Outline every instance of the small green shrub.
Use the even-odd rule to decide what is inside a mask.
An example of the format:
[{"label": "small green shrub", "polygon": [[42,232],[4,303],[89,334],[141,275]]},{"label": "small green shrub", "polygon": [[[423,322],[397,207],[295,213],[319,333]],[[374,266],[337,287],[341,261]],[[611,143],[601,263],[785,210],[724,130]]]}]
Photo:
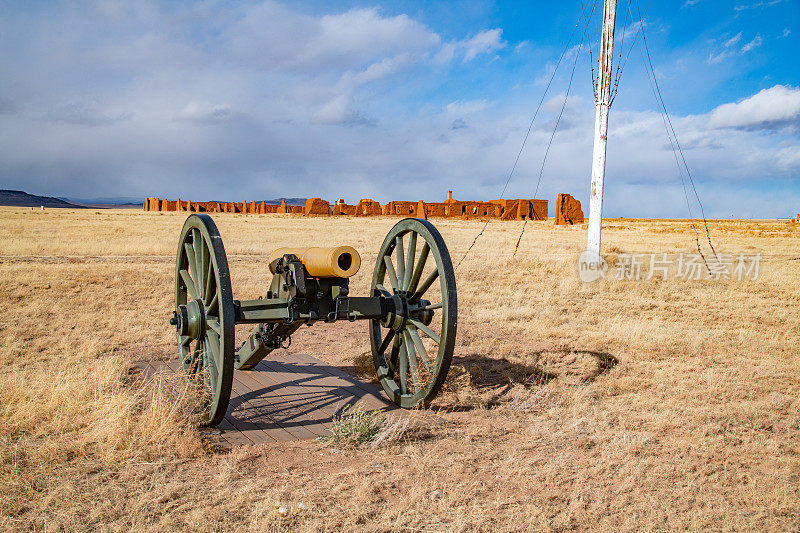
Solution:
[{"label": "small green shrub", "polygon": [[334,418],[331,430],[332,434],[325,439],[327,443],[342,445],[357,446],[365,444],[373,440],[378,433],[382,430],[386,422],[386,417],[382,410],[368,411],[358,408],[351,410],[348,407],[338,416]]}]

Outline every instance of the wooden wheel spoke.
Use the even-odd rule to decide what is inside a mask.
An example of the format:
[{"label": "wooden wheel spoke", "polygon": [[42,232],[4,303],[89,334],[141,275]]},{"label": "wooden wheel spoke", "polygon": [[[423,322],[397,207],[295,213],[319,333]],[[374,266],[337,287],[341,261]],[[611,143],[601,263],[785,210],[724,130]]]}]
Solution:
[{"label": "wooden wheel spoke", "polygon": [[204,280],[205,270],[202,259],[203,251],[203,240],[199,230],[193,228],[192,233],[193,238],[192,241],[192,246],[194,251],[195,269],[195,273],[194,277],[197,281],[198,294],[202,300],[205,286]]},{"label": "wooden wheel spoke", "polygon": [[208,285],[209,279],[209,267],[211,264],[209,253],[205,241],[201,240],[198,261],[197,260],[198,279],[197,283],[200,290],[200,296],[204,304],[210,298],[208,295],[210,289]]},{"label": "wooden wheel spoke", "polygon": [[217,294],[217,279],[216,274],[214,271],[214,265],[210,260],[208,263],[208,268],[206,272],[206,288],[203,292],[203,302],[206,306],[211,305],[211,302]]},{"label": "wooden wheel spoke", "polygon": [[389,277],[390,283],[393,289],[396,291],[398,290],[398,279],[391,259],[391,255],[385,255],[383,259],[386,266],[386,271]]},{"label": "wooden wheel spoke", "polygon": [[416,328],[424,333],[438,344],[441,344],[441,340],[440,336],[427,326],[423,323],[418,320],[409,317],[409,322],[411,322]]},{"label": "wooden wheel spoke", "polygon": [[396,237],[396,245],[395,249],[397,258],[397,277],[398,281],[396,289],[403,290],[403,286],[402,284],[405,277],[405,263],[406,259],[404,251],[403,236],[402,234]]},{"label": "wooden wheel spoke", "polygon": [[196,344],[195,343],[195,348],[193,352],[193,356],[197,361],[201,368],[205,369],[206,363],[204,356],[204,344],[202,340],[198,340]]},{"label": "wooden wheel spoke", "polygon": [[212,319],[208,319],[207,317],[206,322],[207,327],[214,331],[217,335],[221,335],[221,330],[220,323],[218,320]]},{"label": "wooden wheel spoke", "polygon": [[194,280],[186,269],[181,269],[179,273],[181,278],[186,286],[187,290],[193,299],[198,299],[198,295],[196,286]]},{"label": "wooden wheel spoke", "polygon": [[203,357],[204,365],[204,374],[205,380],[213,397],[214,393],[215,395],[218,376],[217,365],[213,352],[209,349],[212,342],[206,342],[204,345]]},{"label": "wooden wheel spoke", "polygon": [[192,279],[196,279],[197,275],[197,268],[193,246],[191,243],[186,242],[184,245],[184,249],[187,259],[187,268],[191,275]]},{"label": "wooden wheel spoke", "polygon": [[408,250],[406,263],[404,271],[404,276],[401,285],[402,290],[408,290],[411,280],[414,268],[414,261],[416,253],[417,233],[412,231],[409,238],[409,250]]},{"label": "wooden wheel spoke", "polygon": [[437,269],[432,272],[419,287],[415,292],[410,301],[414,302],[418,301],[421,297],[428,289],[432,284],[439,276],[439,270]]},{"label": "wooden wheel spoke", "polygon": [[201,355],[200,350],[201,343],[198,341],[196,344],[191,356],[192,364],[191,362],[192,374],[196,374],[202,371],[204,367],[204,362],[200,356]]},{"label": "wooden wheel spoke", "polygon": [[393,341],[389,359],[387,363],[391,371],[397,368],[399,364],[399,352],[400,348],[401,340],[400,336],[395,336]]},{"label": "wooden wheel spoke", "polygon": [[216,292],[213,297],[206,307],[206,315],[212,315],[218,311],[219,303],[219,298]]},{"label": "wooden wheel spoke", "polygon": [[407,346],[405,342],[400,345],[399,358],[399,368],[400,388],[401,394],[408,394],[407,380],[408,368],[408,363]]},{"label": "wooden wheel spoke", "polygon": [[418,364],[415,351],[415,347],[408,334],[408,330],[404,330],[403,334],[404,336],[404,344],[406,347],[406,352],[408,356],[412,379],[415,388],[415,392],[418,392],[422,387],[418,369]]},{"label": "wooden wheel spoke", "polygon": [[383,294],[388,297],[392,296],[392,293],[385,288],[382,284],[376,284],[376,288]]},{"label": "wooden wheel spoke", "polygon": [[216,368],[221,368],[223,363],[220,357],[220,339],[216,332],[211,329],[207,330],[208,340],[207,344],[209,348],[215,364]]},{"label": "wooden wheel spoke", "polygon": [[216,288],[216,282],[215,273],[213,269],[213,264],[209,256],[207,263],[205,278],[205,286],[203,294],[204,300],[204,304],[210,305],[212,298],[216,297],[216,292],[215,290],[212,297],[212,282]]},{"label": "wooden wheel spoke", "polygon": [[188,346],[191,342],[193,340],[191,336],[185,335],[187,336],[182,336],[180,340],[180,345],[183,347]]},{"label": "wooden wheel spoke", "polygon": [[420,256],[416,265],[412,276],[406,290],[413,293],[416,289],[424,269],[430,250],[429,244],[425,242],[421,251]]},{"label": "wooden wheel spoke", "polygon": [[432,304],[417,308],[416,308],[411,311],[415,313],[418,312],[433,310],[440,309],[442,308],[442,303],[435,303],[437,304]]},{"label": "wooden wheel spoke", "polygon": [[214,365],[210,365],[208,369],[209,382],[211,388],[212,394],[215,394],[217,389],[218,373],[217,367]]},{"label": "wooden wheel spoke", "polygon": [[205,282],[205,288],[203,292],[203,302],[206,307],[208,307],[213,299],[216,295],[216,291],[212,287],[212,282],[210,281],[213,277],[213,275],[207,278]]},{"label": "wooden wheel spoke", "polygon": [[420,358],[427,369],[432,374],[434,373],[435,367],[428,354],[422,342],[422,340],[419,334],[413,326],[408,329],[408,334],[412,341]]},{"label": "wooden wheel spoke", "polygon": [[379,348],[377,352],[383,354],[388,347],[390,342],[394,340],[395,335],[395,331],[390,329]]}]

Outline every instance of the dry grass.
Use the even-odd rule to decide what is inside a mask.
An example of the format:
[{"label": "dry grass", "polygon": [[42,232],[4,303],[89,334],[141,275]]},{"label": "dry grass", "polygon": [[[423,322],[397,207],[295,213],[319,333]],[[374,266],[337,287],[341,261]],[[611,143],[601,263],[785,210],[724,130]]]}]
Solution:
[{"label": "dry grass", "polygon": [[341,445],[349,447],[355,447],[371,443],[385,428],[387,421],[385,413],[381,410],[367,411],[359,408],[351,409],[345,408],[344,412],[334,417],[331,430],[331,435],[322,440],[332,445]]},{"label": "dry grass", "polygon": [[[429,530],[602,529],[625,530],[704,529],[794,530],[800,525],[800,225],[776,221],[712,221],[716,247],[728,253],[762,253],[762,271],[758,281],[603,281],[584,285],[575,275],[575,261],[586,237],[582,228],[529,224],[518,255],[511,255],[521,224],[493,222],[456,274],[459,290],[459,337],[452,376],[431,417],[409,430],[389,423],[382,445],[341,451],[314,440],[235,450],[227,455],[204,449],[191,417],[193,399],[179,387],[143,388],[129,369],[134,358],[174,356],[173,336],[166,322],[171,310],[174,247],[184,215],[120,211],[33,211],[2,207],[0,217],[0,387],[0,527],[7,529],[129,530],[154,529],[229,530]],[[236,298],[251,298],[265,293],[267,253],[281,244],[353,244],[362,252],[364,267],[352,283],[352,294],[364,294],[377,248],[395,220],[217,215],[230,261]],[[694,235],[683,221],[609,220],[603,237],[614,253],[693,253]],[[303,329],[291,347],[346,367],[367,348],[364,324],[335,324]],[[457,262],[479,229],[479,222],[436,221]],[[280,519],[274,503],[290,506],[293,513]]]}]

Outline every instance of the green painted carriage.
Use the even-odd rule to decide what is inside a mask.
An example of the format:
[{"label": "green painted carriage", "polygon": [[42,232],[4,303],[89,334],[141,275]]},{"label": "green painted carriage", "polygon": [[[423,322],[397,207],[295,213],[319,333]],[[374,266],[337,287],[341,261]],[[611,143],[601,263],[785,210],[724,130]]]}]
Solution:
[{"label": "green painted carriage", "polygon": [[[287,346],[293,333],[303,325],[327,322],[368,320],[369,339],[377,377],[389,399],[401,407],[410,408],[428,405],[441,389],[450,367],[457,331],[457,305],[455,275],[449,252],[438,230],[428,221],[410,218],[399,221],[388,233],[379,251],[367,296],[349,296],[349,279],[358,269],[361,257],[351,247],[292,249],[281,249],[270,255],[269,264],[272,279],[265,297],[253,300],[234,300],[227,258],[219,231],[211,217],[203,213],[188,216],[180,235],[175,272],[175,310],[171,323],[176,329],[180,361],[189,379],[196,383],[207,399],[203,423],[213,427],[225,417],[231,392],[234,370],[250,370],[273,350]],[[254,324],[256,329],[236,348],[235,325]]]}]

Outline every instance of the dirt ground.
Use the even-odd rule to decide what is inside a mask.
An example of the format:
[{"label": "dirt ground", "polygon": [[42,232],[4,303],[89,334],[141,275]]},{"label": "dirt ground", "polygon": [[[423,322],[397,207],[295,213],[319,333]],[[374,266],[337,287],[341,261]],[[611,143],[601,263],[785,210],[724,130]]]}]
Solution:
[{"label": "dirt ground", "polygon": [[[588,284],[579,279],[576,264],[585,242],[585,227],[554,227],[552,221],[528,223],[517,254],[512,254],[523,223],[493,221],[457,270],[459,329],[451,378],[433,407],[436,423],[376,447],[339,448],[314,440],[218,451],[207,446],[195,427],[190,398],[139,382],[131,361],[176,353],[169,321],[172,309],[175,247],[184,214],[119,210],[44,210],[0,208],[0,511],[0,526],[5,530],[154,530],[499,531],[522,530],[798,530],[800,521],[800,224],[783,221],[709,221],[714,247],[730,268],[696,280],[677,277],[677,263],[696,254],[695,234],[688,221],[612,219],[604,224],[604,250],[610,266],[605,278]],[[269,279],[267,256],[276,246],[352,244],[362,253],[363,267],[351,284],[351,295],[365,294],[380,242],[397,219],[214,214],[229,257],[235,298],[246,299],[265,294]],[[368,347],[367,325],[338,323],[299,330],[290,348],[355,371]],[[483,223],[435,220],[458,264]],[[671,266],[666,277],[647,274],[665,252]],[[711,264],[714,258],[701,232],[703,249]],[[641,273],[623,267],[640,260]],[[291,509],[282,518],[275,504]],[[743,257],[749,270],[735,270]]]}]

